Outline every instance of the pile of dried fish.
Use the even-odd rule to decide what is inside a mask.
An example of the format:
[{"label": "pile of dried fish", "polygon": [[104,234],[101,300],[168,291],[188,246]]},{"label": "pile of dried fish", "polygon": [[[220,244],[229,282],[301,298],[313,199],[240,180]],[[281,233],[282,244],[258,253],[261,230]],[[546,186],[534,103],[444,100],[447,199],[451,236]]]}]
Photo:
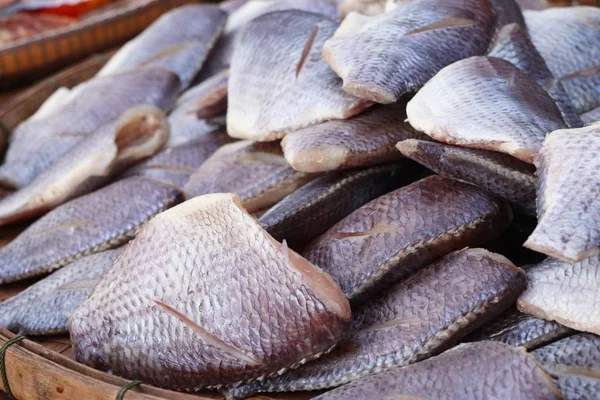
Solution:
[{"label": "pile of dried fish", "polygon": [[0,177],[2,188],[13,192],[0,201],[0,226],[31,220],[31,225],[0,251],[0,285],[35,277],[43,279],[0,305],[0,326],[33,336],[70,332],[76,360],[98,369],[174,390],[218,389],[232,400],[263,392],[327,390],[319,399],[407,398],[542,399],[593,399],[600,393],[600,189],[600,15],[598,7],[542,8],[542,2],[503,0],[231,0],[218,5],[190,5],[168,13],[117,52],[97,76],[70,90],[61,88],[12,133]]}]

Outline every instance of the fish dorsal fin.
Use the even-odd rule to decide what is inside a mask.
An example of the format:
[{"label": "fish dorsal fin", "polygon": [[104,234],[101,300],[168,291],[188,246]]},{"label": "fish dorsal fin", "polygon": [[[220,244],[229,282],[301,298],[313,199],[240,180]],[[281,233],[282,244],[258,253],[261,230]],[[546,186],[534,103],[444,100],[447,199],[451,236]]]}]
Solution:
[{"label": "fish dorsal fin", "polygon": [[318,32],[320,26],[315,25],[304,47],[302,52],[301,57],[296,67],[295,73],[295,77],[298,78],[300,72],[304,65],[312,47]]},{"label": "fish dorsal fin", "polygon": [[399,233],[400,231],[399,229],[393,226],[384,224],[377,224],[372,228],[366,231],[356,232],[334,232],[328,235],[330,238],[341,239],[370,236],[378,234],[391,233]]},{"label": "fish dorsal fin", "polygon": [[425,32],[444,29],[448,29],[474,26],[476,23],[474,20],[466,18],[454,17],[448,17],[439,20],[430,24],[423,26],[413,30],[406,33],[405,36],[410,36]]}]

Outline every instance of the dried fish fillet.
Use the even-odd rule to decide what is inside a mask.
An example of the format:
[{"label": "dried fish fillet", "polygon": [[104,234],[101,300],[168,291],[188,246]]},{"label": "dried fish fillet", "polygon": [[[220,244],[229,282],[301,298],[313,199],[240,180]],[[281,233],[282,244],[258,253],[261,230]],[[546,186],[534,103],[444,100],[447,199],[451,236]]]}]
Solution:
[{"label": "dried fish fillet", "polygon": [[600,379],[593,378],[577,375],[567,375],[559,377],[557,382],[558,386],[562,393],[565,400],[597,400],[600,389]]},{"label": "dried fish fillet", "polygon": [[0,184],[9,187],[20,188],[30,183],[72,147],[104,125],[116,119],[128,108],[138,105],[153,105],[163,109],[170,107],[174,102],[180,87],[178,79],[172,72],[162,69],[147,69],[93,79],[74,88],[69,101],[56,109],[49,115],[28,120],[18,126],[10,139],[10,144],[4,163],[0,168]]},{"label": "dried fish fillet", "polygon": [[223,129],[210,133],[208,133],[195,140],[170,148],[164,150],[154,156],[126,171],[125,176],[146,176],[161,181],[170,183],[182,189],[188,181],[190,177],[203,163],[209,157],[223,145],[230,142],[230,138]]},{"label": "dried fish fillet", "polygon": [[398,141],[410,138],[426,138],[426,136],[416,131],[406,122],[405,101],[394,105],[376,107],[350,119],[330,121],[299,130],[289,134],[283,139],[281,144],[286,159],[295,170],[306,172],[319,172],[378,164],[393,161],[403,157],[395,150],[395,145]]},{"label": "dried fish fillet", "polygon": [[497,33],[488,53],[488,56],[500,58],[510,62],[537,82],[539,86],[545,89],[556,103],[564,120],[569,127],[581,127],[583,124],[561,82],[554,78],[545,61],[531,41],[524,24],[510,24],[505,26]]},{"label": "dried fish fillet", "polygon": [[443,69],[420,90],[407,105],[408,120],[413,127],[439,141],[462,146],[507,153],[525,162],[532,163],[535,155],[539,150],[547,133],[566,126],[556,105],[544,89],[516,67],[507,61],[492,57],[474,57],[454,63]]},{"label": "dried fish fillet", "polygon": [[356,209],[368,202],[408,183],[414,179],[418,170],[415,165],[408,162],[397,163],[334,173],[317,178],[308,183],[286,197],[261,216],[259,220],[261,226],[278,241],[286,240],[291,248],[299,249]]},{"label": "dried fish fillet", "polygon": [[182,390],[216,387],[267,376],[299,364],[328,350],[340,339],[351,317],[349,303],[329,276],[268,235],[242,207],[240,198],[231,194],[212,194],[192,199],[159,215],[143,226],[88,299],[70,318],[70,330],[74,353],[78,361],[97,368],[108,369],[118,375],[142,380],[158,386]]},{"label": "dried fish fillet", "polygon": [[382,399],[415,400],[427,399],[450,400],[465,398],[476,400],[541,400],[562,399],[560,392],[552,380],[525,350],[494,342],[481,342],[470,344],[462,344],[434,358],[412,365],[362,379],[314,398],[314,400],[346,400],[378,398]]},{"label": "dried fish fillet", "polygon": [[593,256],[580,262],[573,264],[550,258],[527,270],[528,287],[518,300],[517,307],[521,312],[548,320],[552,320],[573,329],[600,334],[600,257]]},{"label": "dried fish fillet", "polygon": [[314,175],[296,171],[283,159],[279,142],[255,143],[247,141],[241,141],[223,146],[202,164],[190,177],[184,189],[185,194],[187,199],[206,194],[212,193],[229,192],[237,194],[242,200],[246,209],[251,213],[270,207],[312,179]]},{"label": "dried fish fillet", "polygon": [[451,251],[479,244],[500,234],[510,223],[512,215],[510,209],[506,203],[489,195],[475,186],[436,176],[432,176],[382,196],[366,204],[335,225],[308,247],[302,254],[311,262],[328,272],[352,301],[359,301],[375,293],[382,288],[408,276],[422,267]]},{"label": "dried fish fillet", "polygon": [[535,46],[543,57],[552,73],[562,84],[569,96],[577,112],[581,114],[600,106],[600,8],[594,7],[567,7],[563,8],[553,8],[541,11],[528,11],[524,13],[531,38]]},{"label": "dried fish fillet", "polygon": [[470,0],[450,0],[442,2],[434,0],[414,0],[379,16],[369,17],[354,13],[349,14],[331,39],[326,42],[323,48],[323,56],[332,69],[343,79],[345,91],[358,97],[380,103],[393,103],[406,93],[416,91],[445,66],[467,57],[484,54],[489,44],[494,24],[493,12],[488,1]]},{"label": "dried fish fillet", "polygon": [[384,13],[386,6],[386,0],[340,0],[339,5],[340,17],[344,18],[351,12],[357,12],[363,15],[367,15],[371,16],[378,15]]},{"label": "dried fish fillet", "polygon": [[224,28],[226,21],[227,14],[216,5],[198,4],[180,7],[163,15],[147,28],[142,33],[122,47],[100,71],[98,75],[103,76],[131,70],[137,67],[154,66],[158,65],[170,70],[178,75],[182,84],[182,88],[187,87],[202,65],[212,47]]},{"label": "dried fish fillet", "polygon": [[333,351],[297,369],[274,378],[252,383],[230,391],[234,398],[258,392],[313,390],[339,386],[371,374],[417,362],[439,353],[455,344],[460,338],[485,322],[495,317],[514,301],[525,285],[524,273],[503,256],[480,249],[468,249],[453,253],[419,271],[406,280],[355,311],[354,320],[349,338],[340,343]]},{"label": "dried fish fillet", "polygon": [[226,70],[219,73],[184,92],[178,99],[174,109],[169,116],[169,123],[171,127],[171,135],[166,147],[172,147],[180,145],[189,141],[197,139],[220,128],[219,124],[213,122],[212,118],[225,114],[227,109],[227,92],[229,71]]},{"label": "dried fish fillet", "polygon": [[555,322],[537,318],[533,316],[521,313],[514,309],[512,309],[495,320],[483,328],[466,337],[464,341],[476,341],[489,340],[502,342],[517,347],[524,347],[529,350],[539,347],[572,334],[572,330]]},{"label": "dried fish fillet", "polygon": [[168,141],[169,129],[164,112],[153,106],[137,106],[128,110],[114,123],[108,124],[75,145],[31,183],[0,202],[0,225],[14,222],[39,216],[73,198],[89,192],[106,183],[108,179],[135,162],[155,154]]},{"label": "dried fish fillet", "polygon": [[361,112],[371,104],[344,92],[339,79],[329,68],[321,56],[323,44],[333,33],[339,24],[321,15],[295,10],[270,13],[257,18],[247,24],[240,36],[231,63],[228,98],[227,129],[232,137],[263,141],[272,140],[283,137],[287,133],[331,119],[346,119]]},{"label": "dried fish fillet", "polygon": [[554,376],[567,375],[581,375],[590,377],[600,379],[600,337],[592,334],[577,334],[563,339],[547,345],[536,350],[531,353],[546,370],[548,373]]},{"label": "dried fish fillet", "polygon": [[398,150],[405,156],[444,176],[457,179],[477,185],[511,202],[517,210],[529,215],[536,215],[536,186],[535,169],[532,165],[524,163],[510,156],[495,152],[451,146],[441,143],[411,139],[397,143]]},{"label": "dried fish fillet", "polygon": [[12,298],[0,303],[0,326],[20,334],[29,335],[50,335],[68,332],[68,316],[79,307],[88,296],[105,272],[109,269],[120,254],[122,249],[115,249],[106,251],[81,258],[38,282]]},{"label": "dried fish fillet", "polygon": [[600,122],[580,129],[559,130],[549,134],[536,161],[539,177],[537,203],[538,215],[538,225],[524,245],[528,248],[571,263],[579,261],[600,252],[600,230],[598,224],[600,220],[600,199],[596,189],[600,181],[597,174],[600,167],[600,160],[597,156],[600,148]]},{"label": "dried fish fillet", "polygon": [[116,247],[131,240],[139,226],[153,216],[177,203],[181,200],[181,192],[172,185],[141,177],[132,177],[115,183],[61,205],[35,222],[10,243],[0,249],[0,284],[22,280],[51,272],[82,257]]}]

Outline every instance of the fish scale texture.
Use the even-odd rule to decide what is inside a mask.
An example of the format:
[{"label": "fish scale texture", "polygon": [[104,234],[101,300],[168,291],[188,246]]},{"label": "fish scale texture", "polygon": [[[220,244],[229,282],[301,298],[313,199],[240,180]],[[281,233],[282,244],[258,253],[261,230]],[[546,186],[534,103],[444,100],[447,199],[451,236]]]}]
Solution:
[{"label": "fish scale texture", "polygon": [[416,91],[445,66],[467,57],[484,54],[489,44],[493,29],[494,16],[488,0],[452,0],[441,2],[433,0],[417,0],[402,5],[391,11],[375,17],[366,17],[352,14],[344,20],[335,35],[324,44],[323,57],[331,67],[344,80],[344,90],[351,94],[369,100],[381,103],[392,103],[397,101],[403,94]]},{"label": "fish scale texture", "polygon": [[383,398],[413,399],[432,398],[443,400],[465,399],[480,400],[540,400],[563,399],[552,380],[525,350],[494,342],[482,342],[473,344],[463,344],[436,357],[417,364],[397,369],[362,379],[316,397],[315,400],[345,400]]},{"label": "fish scale texture", "polygon": [[525,246],[542,253],[573,263],[600,252],[600,180],[597,175],[600,165],[600,160],[597,156],[600,145],[600,122],[583,128],[555,131],[548,135],[536,162],[539,177],[537,202],[538,214],[538,223],[534,231],[526,242]]},{"label": "fish scale texture", "polygon": [[546,91],[519,69],[507,61],[492,57],[473,57],[455,63],[445,68],[423,87],[408,104],[407,109],[408,120],[412,126],[439,141],[463,146],[507,153],[525,162],[532,163],[535,155],[540,149],[546,134],[566,126],[555,103]]},{"label": "fish scale texture", "polygon": [[575,264],[572,264],[549,258],[527,270],[528,287],[518,300],[517,305],[520,311],[543,319],[552,320],[574,329],[600,334],[600,258],[596,255]]},{"label": "fish scale texture", "polygon": [[564,7],[548,9],[541,11],[527,11],[523,14],[533,43],[545,60],[552,73],[562,84],[569,96],[577,112],[581,114],[594,108],[600,106],[600,9],[596,7]]},{"label": "fish scale texture", "polygon": [[0,250],[0,284],[15,281],[49,272],[83,256],[117,246],[131,239],[136,228],[152,216],[178,202],[181,195],[178,189],[170,185],[140,177],[136,177],[116,182],[97,191],[70,201],[58,207],[35,222],[15,239]]},{"label": "fish scale texture", "polygon": [[352,300],[358,301],[375,293],[384,285],[389,285],[451,251],[478,244],[501,233],[511,219],[510,211],[505,203],[474,186],[434,175],[382,196],[366,204],[332,227],[322,236],[314,241],[303,253],[307,259],[327,271],[340,285],[345,294]]},{"label": "fish scale texture", "polygon": [[[346,119],[362,111],[371,104],[344,92],[340,80],[323,60],[321,50],[324,42],[334,33],[338,23],[318,14],[295,10],[272,12],[259,17],[247,24],[240,35],[231,63],[228,97],[227,130],[230,135],[237,138],[265,141],[283,137],[286,133],[331,119]],[[303,62],[303,52],[306,48],[310,45]]]},{"label": "fish scale texture", "polygon": [[560,366],[589,368],[591,370],[596,370],[600,375],[600,337],[595,335],[582,333],[568,337],[542,347],[532,352],[532,354],[545,369],[552,373],[560,373]]},{"label": "fish scale texture", "polygon": [[171,106],[180,88],[178,77],[171,72],[161,69],[149,69],[128,72],[100,78],[94,78],[72,89],[73,99],[48,116],[41,118],[29,119],[19,125],[11,136],[10,144],[4,163],[0,168],[0,183],[7,186],[23,187],[30,183],[39,175],[72,147],[104,125],[116,119],[128,108],[138,105],[153,105],[163,109]]},{"label": "fish scale texture", "polygon": [[239,197],[229,194],[215,194],[194,199],[159,215],[141,228],[134,240],[98,285],[88,300],[71,317],[70,324],[74,353],[78,361],[126,377],[165,387],[182,390],[229,384],[270,374],[289,367],[328,349],[339,340],[350,317],[349,305],[339,289],[328,276],[276,242],[240,207]]},{"label": "fish scale texture", "polygon": [[231,394],[244,390],[277,392],[284,391],[312,390],[338,386],[371,374],[416,362],[449,348],[465,335],[481,324],[494,318],[514,301],[525,285],[524,273],[504,257],[481,249],[468,249],[453,253],[419,271],[403,282],[393,287],[377,298],[356,309],[351,332],[348,339],[341,343],[331,352],[279,377],[249,384],[238,389],[232,389]]},{"label": "fish scale texture", "polygon": [[582,376],[561,376],[558,380],[558,385],[566,400],[597,400],[600,392],[600,379]]}]

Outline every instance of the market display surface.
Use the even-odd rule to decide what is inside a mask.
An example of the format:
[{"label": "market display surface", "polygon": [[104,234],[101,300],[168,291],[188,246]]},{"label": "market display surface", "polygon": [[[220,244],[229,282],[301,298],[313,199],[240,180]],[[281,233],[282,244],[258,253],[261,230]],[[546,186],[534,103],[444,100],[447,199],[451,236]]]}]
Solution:
[{"label": "market display surface", "polygon": [[[600,8],[589,6],[551,7],[544,1],[486,0],[231,0],[218,4],[191,4],[168,11],[118,50],[91,59],[42,82],[0,108],[3,158],[0,176],[0,388],[16,399],[334,399],[600,399],[600,110]],[[0,11],[17,15],[44,2],[0,2]],[[36,29],[51,30],[43,24],[72,24],[67,17],[46,17]],[[21,30],[1,40],[25,40],[38,34]]]}]

